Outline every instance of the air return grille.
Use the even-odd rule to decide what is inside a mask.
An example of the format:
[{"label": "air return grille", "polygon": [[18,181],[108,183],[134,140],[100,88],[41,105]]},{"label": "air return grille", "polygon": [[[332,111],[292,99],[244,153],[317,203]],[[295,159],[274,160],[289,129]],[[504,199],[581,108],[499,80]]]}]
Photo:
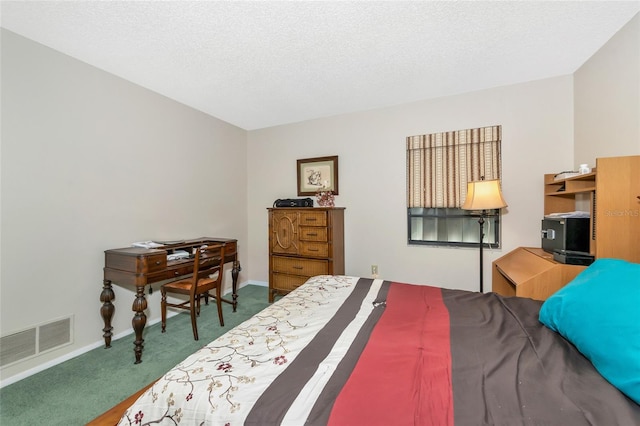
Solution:
[{"label": "air return grille", "polygon": [[36,356],[40,354],[60,347],[72,343],[72,317],[68,317],[39,325],[29,329],[5,336],[0,337],[0,366],[4,366]]}]

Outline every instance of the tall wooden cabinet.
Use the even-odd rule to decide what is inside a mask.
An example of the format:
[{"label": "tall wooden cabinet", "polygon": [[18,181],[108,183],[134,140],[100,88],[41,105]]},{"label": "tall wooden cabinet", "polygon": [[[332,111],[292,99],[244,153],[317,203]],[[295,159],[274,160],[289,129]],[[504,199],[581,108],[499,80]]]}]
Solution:
[{"label": "tall wooden cabinet", "polygon": [[[563,179],[555,180],[555,174],[544,175],[544,214],[578,211],[578,203],[587,203],[591,214],[591,226],[590,253],[597,258],[619,258],[640,264],[640,156],[597,158],[594,172]],[[530,297],[543,300],[555,291],[568,283],[585,266],[565,265],[554,261],[551,255],[544,252],[540,249],[525,248],[521,247],[492,262],[492,290],[500,294]]]},{"label": "tall wooden cabinet", "polygon": [[602,158],[597,159],[597,163],[595,198],[595,231],[596,247],[595,252],[596,258],[617,258],[640,263],[640,155],[634,156]]},{"label": "tall wooden cabinet", "polygon": [[269,302],[273,302],[275,294],[285,294],[300,286],[309,278],[316,275],[337,275],[344,274],[345,267],[344,256],[344,208],[321,208],[269,208]]}]

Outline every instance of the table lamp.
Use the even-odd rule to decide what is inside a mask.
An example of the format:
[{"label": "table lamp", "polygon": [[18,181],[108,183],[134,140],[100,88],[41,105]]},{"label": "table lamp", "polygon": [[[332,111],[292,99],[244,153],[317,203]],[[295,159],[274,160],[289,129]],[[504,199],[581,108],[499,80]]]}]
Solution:
[{"label": "table lamp", "polygon": [[483,243],[484,231],[483,233],[484,218],[488,217],[487,210],[491,210],[503,208],[507,206],[501,192],[499,180],[485,180],[481,178],[483,180],[468,182],[467,190],[467,196],[464,203],[461,208],[465,210],[481,210],[480,217],[478,221],[479,225],[480,267],[480,292],[483,293]]}]

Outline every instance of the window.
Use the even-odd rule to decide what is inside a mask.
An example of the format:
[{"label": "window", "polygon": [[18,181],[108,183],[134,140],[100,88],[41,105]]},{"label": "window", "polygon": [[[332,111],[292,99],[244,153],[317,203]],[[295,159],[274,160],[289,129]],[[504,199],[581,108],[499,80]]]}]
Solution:
[{"label": "window", "polygon": [[[501,126],[488,127],[407,137],[407,193],[408,215],[408,243],[456,246],[476,246],[480,240],[478,223],[479,213],[460,209],[466,197],[467,182],[484,179],[501,179]],[[499,226],[500,220],[499,210],[489,211],[484,226],[484,245],[499,246],[500,240]]]}]

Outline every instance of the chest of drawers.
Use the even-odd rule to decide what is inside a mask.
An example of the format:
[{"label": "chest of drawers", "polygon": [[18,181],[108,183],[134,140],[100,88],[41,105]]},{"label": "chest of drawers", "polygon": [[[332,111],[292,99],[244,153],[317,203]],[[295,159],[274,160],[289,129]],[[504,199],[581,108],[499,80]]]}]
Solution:
[{"label": "chest of drawers", "polygon": [[285,294],[293,290],[302,284],[309,278],[316,275],[337,275],[344,274],[344,208],[269,208],[269,301],[273,302],[275,294]]}]

